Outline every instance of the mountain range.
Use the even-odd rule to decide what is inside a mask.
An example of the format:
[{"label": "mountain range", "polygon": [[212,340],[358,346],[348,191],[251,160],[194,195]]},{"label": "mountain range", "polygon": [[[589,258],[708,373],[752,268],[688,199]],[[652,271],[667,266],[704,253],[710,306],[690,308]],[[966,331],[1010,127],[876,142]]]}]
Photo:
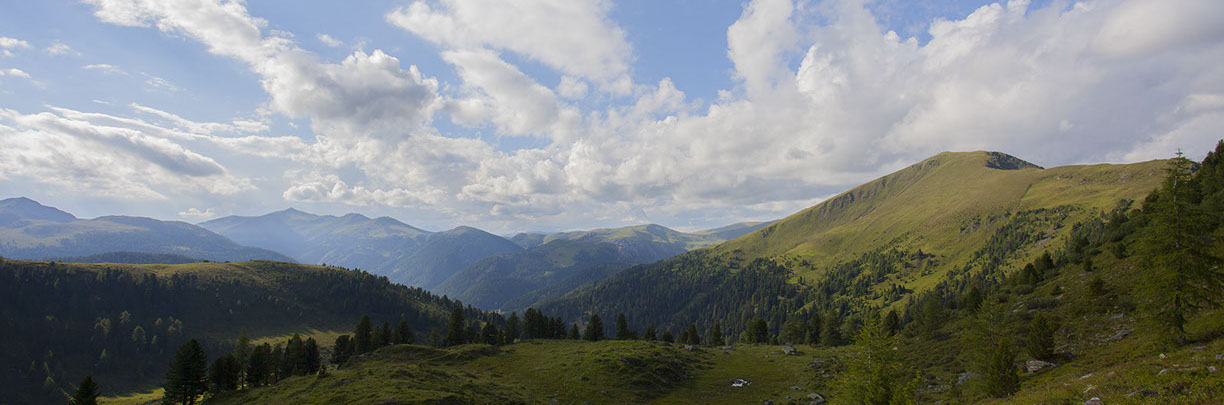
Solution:
[{"label": "mountain range", "polygon": [[240,245],[224,237],[192,224],[176,221],[161,221],[149,218],[125,216],[106,216],[93,219],[79,219],[68,213],[23,197],[0,200],[0,256],[21,259],[48,259],[86,256],[116,252],[134,252],[175,255],[214,261],[237,261],[258,259],[294,261],[289,257],[271,250]]}]

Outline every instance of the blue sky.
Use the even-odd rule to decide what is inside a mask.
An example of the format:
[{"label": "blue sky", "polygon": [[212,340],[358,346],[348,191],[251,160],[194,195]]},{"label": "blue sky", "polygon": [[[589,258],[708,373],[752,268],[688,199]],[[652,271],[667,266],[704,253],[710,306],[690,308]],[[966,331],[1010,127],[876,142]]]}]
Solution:
[{"label": "blue sky", "polygon": [[499,232],[576,229],[653,222],[685,230],[782,217],[853,186],[945,150],[1001,150],[1043,165],[1137,161],[1170,156],[1178,147],[1198,154],[1218,141],[1224,118],[1224,6],[1211,0],[1130,1],[789,1],[506,1],[472,0],[338,2],[325,1],[89,0],[6,3],[0,16],[0,196],[27,196],[85,217],[124,213],[195,222],[222,215],[256,215],[292,206],[317,213],[387,215],[435,231],[464,224]]}]

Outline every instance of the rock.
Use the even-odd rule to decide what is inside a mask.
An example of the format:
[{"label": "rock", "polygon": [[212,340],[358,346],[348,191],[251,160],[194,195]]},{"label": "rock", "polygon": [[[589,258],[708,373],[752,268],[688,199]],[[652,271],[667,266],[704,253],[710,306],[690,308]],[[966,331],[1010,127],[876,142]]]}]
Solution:
[{"label": "rock", "polygon": [[1120,313],[1110,317],[1111,320],[1119,320],[1125,317],[1127,315],[1124,313]]},{"label": "rock", "polygon": [[826,402],[825,398],[819,393],[814,392],[806,396],[810,400],[812,401],[808,404],[821,404]]},{"label": "rock", "polygon": [[1217,367],[1215,366],[1208,366],[1207,370],[1209,373],[1213,373],[1217,372]]},{"label": "rock", "polygon": [[1224,354],[1219,354],[1215,356],[1216,361],[1217,360],[1224,360]]},{"label": "rock", "polygon": [[1088,384],[1084,389],[1082,392],[1084,393],[1082,394],[1086,394],[1097,388],[1096,386],[1092,384]]},{"label": "rock", "polygon": [[969,381],[977,375],[977,373],[971,372],[966,372],[964,373],[963,373],[959,376],[956,384],[959,385],[964,384],[964,383]]},{"label": "rock", "polygon": [[797,355],[797,350],[792,346],[782,346],[781,348],[785,355]]},{"label": "rock", "polygon": [[789,388],[792,390],[797,391],[803,390],[802,389],[802,388],[798,386],[793,386]]},{"label": "rock", "polygon": [[1133,398],[1137,397],[1139,398],[1143,398],[1156,395],[1154,391],[1146,389],[1132,392],[1125,395],[1128,398]]},{"label": "rock", "polygon": [[1094,374],[1093,373],[1089,373],[1085,375],[1084,375],[1079,378],[1081,380],[1089,378],[1094,376]]},{"label": "rock", "polygon": [[762,401],[762,405],[772,405],[776,402],[773,400],[764,400],[766,401]]},{"label": "rock", "polygon": [[687,344],[685,346],[684,344],[684,349],[689,351],[693,351],[695,349],[694,346],[695,345]]},{"label": "rock", "polygon": [[1166,374],[1168,371],[1167,367],[1166,369],[1162,369],[1158,372],[1158,376]]},{"label": "rock", "polygon": [[1159,356],[1160,359],[1165,359],[1167,357],[1164,353],[1160,353]]},{"label": "rock", "polygon": [[1025,367],[1028,373],[1035,373],[1041,370],[1049,368],[1057,367],[1058,365],[1054,363],[1040,360],[1026,360]]},{"label": "rock", "polygon": [[1135,330],[1131,329],[1125,329],[1117,332],[1107,340],[1120,340],[1130,335]]},{"label": "rock", "polygon": [[1098,397],[1093,397],[1084,403],[1084,405],[1102,405],[1102,400]]}]

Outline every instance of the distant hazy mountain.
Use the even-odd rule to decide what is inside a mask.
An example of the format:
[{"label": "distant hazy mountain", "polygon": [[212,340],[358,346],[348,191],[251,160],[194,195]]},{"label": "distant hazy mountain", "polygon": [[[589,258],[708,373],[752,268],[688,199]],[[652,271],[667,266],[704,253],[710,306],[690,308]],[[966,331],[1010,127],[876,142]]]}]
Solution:
[{"label": "distant hazy mountain", "polygon": [[732,240],[772,224],[776,221],[769,221],[765,222],[743,222],[712,229],[693,232],[697,235],[711,236],[723,240]]},{"label": "distant hazy mountain", "polygon": [[282,252],[304,263],[315,264],[327,263],[353,268],[359,268],[379,274],[391,274],[391,262],[419,248],[422,239],[431,233],[386,217],[372,219],[359,214],[350,214],[342,216],[316,215],[292,209],[288,209],[254,217],[230,216],[205,222],[198,225],[241,243]]},{"label": "distant hazy mountain", "polygon": [[323,263],[361,269],[387,276],[394,282],[431,289],[459,270],[478,260],[494,255],[522,251],[521,247],[504,238],[471,227],[460,227],[444,232],[430,232],[413,227],[388,217],[369,218],[359,214],[348,214],[343,216],[319,215],[290,209],[254,217],[231,216],[204,222],[201,226],[240,242],[284,252],[304,263],[318,264]]},{"label": "distant hazy mountain", "polygon": [[171,254],[215,261],[235,261],[261,259],[292,261],[289,257],[270,250],[243,246],[229,239],[194,225],[176,221],[162,221],[144,217],[108,216],[92,219],[79,219],[70,214],[23,197],[0,200],[0,256],[22,259],[34,259],[87,256],[103,253],[124,252]]},{"label": "distant hazy mountain", "polygon": [[437,287],[436,291],[480,307],[510,311],[526,308],[543,299],[557,297],[583,284],[600,280],[632,264],[648,263],[664,259],[698,248],[725,241],[727,237],[735,237],[764,226],[756,223],[734,225],[696,233],[684,233],[654,224],[615,228],[545,234],[525,233],[516,235],[510,240],[528,249],[518,253],[485,258],[459,271]]}]

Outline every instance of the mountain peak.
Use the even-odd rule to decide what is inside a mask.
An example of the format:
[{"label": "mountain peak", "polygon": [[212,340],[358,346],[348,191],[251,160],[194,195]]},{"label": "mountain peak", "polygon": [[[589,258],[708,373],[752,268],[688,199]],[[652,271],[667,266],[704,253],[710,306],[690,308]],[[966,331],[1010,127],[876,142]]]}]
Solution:
[{"label": "mountain peak", "polygon": [[3,200],[0,200],[0,217],[9,219],[0,221],[7,222],[24,219],[27,220],[43,220],[57,222],[70,222],[78,219],[73,215],[55,208],[43,205],[41,203],[25,197],[17,197]]}]

